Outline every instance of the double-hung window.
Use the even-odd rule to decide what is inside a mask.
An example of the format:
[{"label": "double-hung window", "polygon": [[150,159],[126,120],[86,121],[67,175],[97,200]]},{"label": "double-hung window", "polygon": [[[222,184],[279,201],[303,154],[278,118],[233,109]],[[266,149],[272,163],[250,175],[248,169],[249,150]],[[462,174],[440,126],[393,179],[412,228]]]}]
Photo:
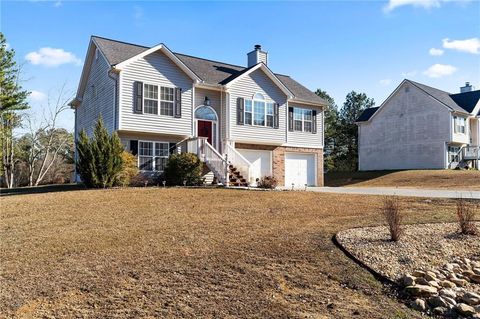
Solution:
[{"label": "double-hung window", "polygon": [[139,149],[138,147],[139,155],[139,169],[145,171],[157,171],[161,172],[164,171],[166,163],[168,159],[169,155],[169,143],[161,142],[139,141]]},{"label": "double-hung window", "polygon": [[[143,112],[147,114],[174,116],[174,88],[154,85],[148,84],[144,84],[143,108]],[[158,93],[160,88],[160,94]]]},{"label": "double-hung window", "polygon": [[146,84],[144,84],[144,108],[143,112],[145,113],[152,114],[158,114],[158,86],[154,85]]},{"label": "double-hung window", "polygon": [[294,108],[293,112],[294,114],[294,130],[297,131],[303,132],[307,132],[311,133],[312,132],[313,122],[313,111],[310,109]]},{"label": "double-hung window", "polygon": [[253,100],[245,99],[245,121],[244,123],[248,125],[274,127],[274,103],[266,102],[263,95],[259,93],[254,95]]},{"label": "double-hung window", "polygon": [[459,117],[455,116],[454,119],[454,132],[456,133],[460,133],[465,134],[466,128],[466,119],[462,117]]},{"label": "double-hung window", "polygon": [[174,89],[169,87],[161,87],[160,102],[160,114],[163,115],[173,116],[174,110]]}]

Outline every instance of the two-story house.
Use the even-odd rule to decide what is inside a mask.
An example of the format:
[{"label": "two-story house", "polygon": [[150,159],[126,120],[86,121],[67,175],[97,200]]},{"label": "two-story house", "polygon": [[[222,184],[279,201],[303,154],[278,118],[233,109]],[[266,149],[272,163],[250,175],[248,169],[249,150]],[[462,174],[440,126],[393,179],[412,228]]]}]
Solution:
[{"label": "two-story house", "polygon": [[325,101],[290,77],[272,72],[268,66],[268,55],[258,44],[247,56],[246,67],[201,58],[173,52],[164,44],[148,47],[92,36],[89,45],[77,93],[71,105],[75,112],[75,136],[82,130],[91,133],[97,119],[101,116],[110,132],[117,132],[127,150],[138,156],[138,164],[141,171],[162,173],[171,152],[192,152],[197,154],[222,184],[240,185],[242,181],[253,185],[260,176],[275,176],[280,185],[303,187],[307,185],[323,185],[324,108],[328,105]]},{"label": "two-story house", "polygon": [[453,94],[409,80],[404,80],[379,107],[366,109],[357,120],[359,140],[359,170],[435,169],[444,169],[460,167],[470,167],[479,168],[480,156],[479,150],[480,138],[480,90],[476,90],[467,82],[465,86],[461,88],[461,93]]}]

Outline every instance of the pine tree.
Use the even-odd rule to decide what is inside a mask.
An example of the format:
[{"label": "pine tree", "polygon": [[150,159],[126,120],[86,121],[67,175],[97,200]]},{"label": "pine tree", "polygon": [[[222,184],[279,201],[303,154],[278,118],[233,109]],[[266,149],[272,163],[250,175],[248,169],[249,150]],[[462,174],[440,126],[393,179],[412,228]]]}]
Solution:
[{"label": "pine tree", "polygon": [[0,175],[4,177],[5,184],[9,188],[13,187],[14,174],[16,161],[15,158],[15,148],[13,136],[13,129],[19,125],[20,119],[16,111],[28,108],[27,99],[29,92],[22,89],[19,83],[20,69],[17,65],[14,59],[15,51],[7,48],[7,44],[4,35],[0,31],[0,149],[1,155]]},{"label": "pine tree", "polygon": [[117,133],[109,134],[103,123],[103,120],[99,117],[94,130],[93,136],[90,140],[84,130],[80,133],[77,145],[77,171],[80,175],[82,180],[87,187],[104,188],[113,186],[122,168],[123,163],[122,158],[123,147]]}]

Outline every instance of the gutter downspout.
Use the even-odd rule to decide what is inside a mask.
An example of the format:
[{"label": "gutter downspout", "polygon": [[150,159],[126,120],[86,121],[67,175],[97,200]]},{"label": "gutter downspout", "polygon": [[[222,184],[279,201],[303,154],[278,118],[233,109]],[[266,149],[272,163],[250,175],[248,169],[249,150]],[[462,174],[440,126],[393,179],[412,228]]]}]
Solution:
[{"label": "gutter downspout", "polygon": [[119,77],[118,71],[116,69],[112,68],[113,69],[109,70],[107,74],[109,78],[113,80],[114,82],[114,121],[113,130],[115,131],[117,130],[119,126],[118,119],[118,102],[119,98],[117,97],[118,87],[118,82],[117,78]]}]

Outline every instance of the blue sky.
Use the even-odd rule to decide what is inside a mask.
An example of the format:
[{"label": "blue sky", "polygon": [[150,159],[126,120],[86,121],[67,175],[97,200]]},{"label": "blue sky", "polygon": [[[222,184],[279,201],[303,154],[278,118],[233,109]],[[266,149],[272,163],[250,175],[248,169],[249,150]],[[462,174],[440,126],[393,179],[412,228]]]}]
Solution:
[{"label": "blue sky", "polygon": [[[33,92],[31,98],[32,112],[40,114],[45,106],[48,93],[52,94],[65,83],[70,91],[76,91],[90,35],[96,35],[150,46],[163,42],[174,51],[240,65],[246,65],[246,54],[257,43],[269,52],[269,66],[274,72],[288,74],[312,90],[322,88],[335,98],[338,105],[342,104],[347,93],[353,90],[367,93],[379,105],[403,79],[407,78],[455,93],[468,80],[480,90],[480,2],[475,0],[386,0],[382,1],[236,2],[163,2],[145,1],[141,2],[45,1],[2,1],[0,27],[6,36],[9,46],[15,49],[17,61],[24,64],[24,87]],[[62,116],[61,125],[73,130],[73,111]]]}]

